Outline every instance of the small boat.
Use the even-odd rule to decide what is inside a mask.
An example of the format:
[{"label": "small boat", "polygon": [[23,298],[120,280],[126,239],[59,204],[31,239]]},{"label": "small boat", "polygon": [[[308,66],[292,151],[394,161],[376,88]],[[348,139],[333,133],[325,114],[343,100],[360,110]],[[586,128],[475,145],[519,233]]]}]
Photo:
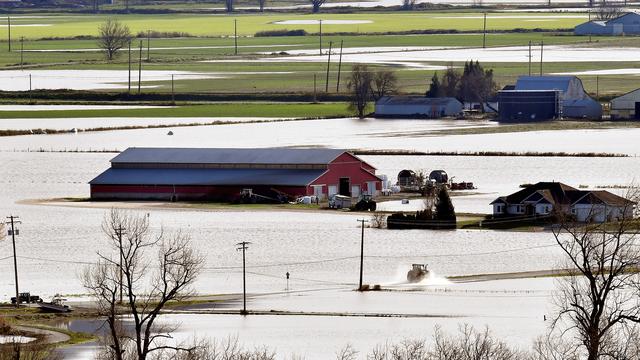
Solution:
[{"label": "small boat", "polygon": [[71,312],[72,308],[67,305],[63,303],[67,299],[63,299],[60,295],[55,295],[50,302],[42,302],[38,304],[43,310],[53,312]]}]

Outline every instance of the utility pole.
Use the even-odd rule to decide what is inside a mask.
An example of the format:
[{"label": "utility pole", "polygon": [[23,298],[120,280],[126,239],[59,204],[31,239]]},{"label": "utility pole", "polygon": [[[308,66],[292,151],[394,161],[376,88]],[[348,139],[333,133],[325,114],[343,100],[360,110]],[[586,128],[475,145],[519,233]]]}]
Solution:
[{"label": "utility pole", "polygon": [[486,46],[486,30],[487,18],[487,14],[485,11],[483,18],[484,19],[483,22],[483,46],[481,47],[485,48]]},{"label": "utility pole", "polygon": [[29,74],[29,102],[31,105],[32,101],[32,74]]},{"label": "utility pole", "polygon": [[531,47],[532,44],[531,41],[529,41],[528,46],[529,55],[528,56],[528,73],[530,77],[531,75],[531,64],[532,60]]},{"label": "utility pole", "polygon": [[596,75],[596,100],[600,101],[599,100],[599,77],[600,76]]},{"label": "utility pole", "polygon": [[125,230],[120,224],[116,230],[115,228],[115,233],[118,238],[119,247],[118,249],[119,253],[119,304],[123,304],[123,254],[122,241],[122,237],[125,232]]},{"label": "utility pole", "polygon": [[176,105],[175,104],[175,100],[174,85],[174,74],[172,74],[171,77],[171,88],[172,100],[172,104]]},{"label": "utility pole", "polygon": [[129,40],[128,45],[128,92],[130,95],[131,91],[131,40]]},{"label": "utility pole", "polygon": [[23,69],[23,56],[24,46],[23,48],[24,42],[24,37],[21,37],[20,40],[21,49],[20,50],[20,67],[22,71]]},{"label": "utility pole", "polygon": [[328,92],[329,75],[330,63],[332,47],[332,43],[330,40],[329,48],[327,66],[326,73],[325,92],[325,93],[329,93]]},{"label": "utility pole", "polygon": [[238,251],[242,250],[243,267],[243,309],[241,312],[242,316],[247,314],[246,307],[246,260],[245,253],[248,248],[248,245],[252,243],[244,241],[236,244],[238,247],[235,249]]},{"label": "utility pole", "polygon": [[7,16],[8,30],[8,51],[11,52],[11,21],[10,16]]},{"label": "utility pole", "polygon": [[364,247],[364,224],[369,221],[363,219],[359,219],[356,221],[361,222],[361,248],[360,265],[359,280],[359,284],[358,291],[362,291],[363,281],[363,269]]},{"label": "utility pole", "polygon": [[286,275],[286,291],[289,291],[289,285],[290,273],[287,271],[285,275]]},{"label": "utility pole", "polygon": [[322,21],[320,18],[319,23],[319,54],[322,55]]},{"label": "utility pole", "polygon": [[313,78],[314,87],[313,88],[313,102],[316,103],[317,101],[317,75],[318,74],[314,73]]},{"label": "utility pole", "polygon": [[6,218],[10,220],[5,224],[10,224],[11,228],[9,231],[9,236],[10,234],[12,238],[13,254],[14,266],[15,284],[16,302],[15,307],[19,307],[20,303],[18,277],[17,261],[15,241],[15,236],[19,234],[19,230],[15,228],[15,224],[21,223],[16,216],[12,215]]},{"label": "utility pole", "polygon": [[238,37],[237,32],[237,19],[234,19],[234,54],[237,55],[238,55],[238,45],[237,41]]},{"label": "utility pole", "polygon": [[139,69],[138,83],[138,94],[142,93],[141,92],[141,76],[142,60],[142,56],[143,46],[142,41],[140,41],[139,46]]},{"label": "utility pole", "polygon": [[150,62],[150,30],[148,30],[147,33],[147,62]]},{"label": "utility pole", "polygon": [[341,40],[340,47],[339,63],[338,70],[337,78],[336,93],[339,93],[340,80],[341,74],[341,65],[343,49],[343,40]]},{"label": "utility pole", "polygon": [[540,46],[541,46],[540,51],[540,76],[542,76],[543,72],[543,51],[544,45],[543,41],[541,41]]}]

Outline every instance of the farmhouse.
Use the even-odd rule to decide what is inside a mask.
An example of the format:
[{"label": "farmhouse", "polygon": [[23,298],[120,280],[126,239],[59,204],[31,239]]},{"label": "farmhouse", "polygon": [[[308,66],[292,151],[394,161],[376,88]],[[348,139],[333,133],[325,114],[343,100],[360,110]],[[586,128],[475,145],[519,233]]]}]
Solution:
[{"label": "farmhouse", "polygon": [[438,118],[448,116],[454,116],[461,113],[463,109],[463,104],[456,99],[451,97],[430,98],[421,96],[385,96],[376,101],[375,108],[375,115],[378,117],[394,117],[399,116],[429,118]]},{"label": "farmhouse", "polygon": [[640,88],[630,92],[619,97],[612,99],[610,103],[610,114],[612,120],[627,119],[640,119]]},{"label": "farmhouse", "polygon": [[124,199],[176,201],[181,200],[209,200],[232,201],[237,199],[243,191],[250,189],[252,193],[268,198],[293,197],[313,195],[323,198],[336,194],[357,197],[362,193],[377,195],[382,188],[381,179],[375,175],[375,168],[347,151],[336,149],[295,149],[281,148],[259,149],[193,148],[129,148],[111,160],[111,167],[90,182],[91,199]]},{"label": "farmhouse", "polygon": [[640,14],[630,12],[616,18],[609,20],[597,20],[591,21],[577,25],[574,29],[575,36],[576,35],[635,35],[640,34]]},{"label": "farmhouse", "polygon": [[[532,117],[542,120],[548,119],[547,111],[543,113],[544,117],[532,112],[535,107],[531,106],[531,99],[527,100],[531,94],[544,100],[544,104],[548,104],[544,108],[557,106],[557,113],[558,117],[596,119],[600,119],[602,115],[602,106],[596,101],[587,95],[583,87],[581,80],[574,76],[520,76],[517,81],[513,90],[508,92],[510,101],[508,109],[513,112],[520,107],[522,110],[520,115],[524,118]],[[559,99],[556,101],[552,92],[557,92]],[[523,92],[520,96],[514,95],[514,92]],[[502,96],[503,102],[506,97]]]},{"label": "farmhouse", "polygon": [[589,221],[596,222],[604,222],[632,216],[636,204],[629,200],[606,191],[594,190],[580,190],[559,182],[540,182],[507,196],[500,197],[491,203],[494,217],[517,216],[545,216],[554,213],[574,216],[577,221],[585,222]]}]

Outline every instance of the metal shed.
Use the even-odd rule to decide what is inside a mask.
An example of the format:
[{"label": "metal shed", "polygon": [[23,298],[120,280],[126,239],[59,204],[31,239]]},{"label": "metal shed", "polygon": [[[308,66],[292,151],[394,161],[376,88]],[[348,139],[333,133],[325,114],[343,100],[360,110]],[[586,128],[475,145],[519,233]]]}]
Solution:
[{"label": "metal shed", "polygon": [[451,97],[430,98],[421,96],[387,96],[379,99],[375,105],[375,113],[376,117],[406,117],[429,118],[437,118],[449,116],[454,116],[462,112],[463,108],[463,104],[456,99]]},{"label": "metal shed", "polygon": [[610,103],[610,114],[612,120],[627,119],[631,119],[640,120],[640,89],[636,89],[628,93],[616,98],[612,99]]},{"label": "metal shed", "polygon": [[551,120],[561,117],[561,111],[560,90],[503,90],[498,92],[499,112],[499,121],[504,122],[529,122]]}]

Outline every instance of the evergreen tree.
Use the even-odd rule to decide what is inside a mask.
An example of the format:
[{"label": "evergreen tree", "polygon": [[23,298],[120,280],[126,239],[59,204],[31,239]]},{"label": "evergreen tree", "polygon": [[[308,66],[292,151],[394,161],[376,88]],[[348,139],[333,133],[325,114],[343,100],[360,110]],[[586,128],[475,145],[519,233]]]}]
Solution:
[{"label": "evergreen tree", "polygon": [[450,197],[446,188],[443,186],[438,193],[436,207],[435,220],[455,222],[456,218],[455,210]]},{"label": "evergreen tree", "polygon": [[438,76],[436,72],[435,71],[431,79],[431,82],[425,96],[431,98],[439,97],[443,94],[442,93],[440,82]]}]

